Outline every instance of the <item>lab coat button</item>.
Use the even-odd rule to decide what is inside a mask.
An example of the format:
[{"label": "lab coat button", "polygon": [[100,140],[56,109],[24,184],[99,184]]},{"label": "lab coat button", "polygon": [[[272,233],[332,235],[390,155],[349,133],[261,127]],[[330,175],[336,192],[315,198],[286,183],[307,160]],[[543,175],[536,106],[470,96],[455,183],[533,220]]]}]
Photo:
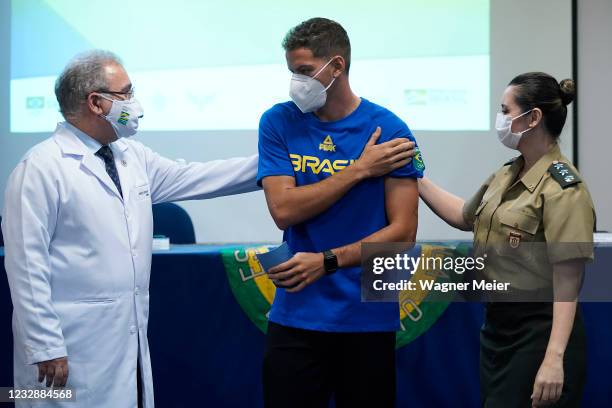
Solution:
[{"label": "lab coat button", "polygon": [[130,334],[132,335],[136,334],[137,330],[136,326],[131,326],[130,329]]}]

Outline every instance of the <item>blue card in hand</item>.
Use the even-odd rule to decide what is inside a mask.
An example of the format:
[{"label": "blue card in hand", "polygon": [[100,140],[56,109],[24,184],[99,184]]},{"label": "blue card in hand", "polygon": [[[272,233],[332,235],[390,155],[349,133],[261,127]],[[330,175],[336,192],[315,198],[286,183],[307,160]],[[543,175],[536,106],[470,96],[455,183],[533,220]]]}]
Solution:
[{"label": "blue card in hand", "polygon": [[287,243],[283,242],[280,246],[265,253],[258,254],[256,255],[261,265],[266,272],[271,268],[287,261],[293,257],[293,254],[290,249]]}]

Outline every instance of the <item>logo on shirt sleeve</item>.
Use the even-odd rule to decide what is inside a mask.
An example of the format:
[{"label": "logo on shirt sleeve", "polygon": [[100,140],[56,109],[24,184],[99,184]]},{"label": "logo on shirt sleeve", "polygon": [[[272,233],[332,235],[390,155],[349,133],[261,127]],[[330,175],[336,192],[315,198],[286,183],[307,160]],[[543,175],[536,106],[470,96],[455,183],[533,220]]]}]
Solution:
[{"label": "logo on shirt sleeve", "polygon": [[319,145],[319,150],[325,151],[328,152],[335,152],[336,150],[336,145],[334,144],[330,135],[327,135],[323,142]]},{"label": "logo on shirt sleeve", "polygon": [[419,148],[415,146],[415,154],[413,160],[415,170],[422,171],[426,168],[425,167],[422,157],[422,154]]}]

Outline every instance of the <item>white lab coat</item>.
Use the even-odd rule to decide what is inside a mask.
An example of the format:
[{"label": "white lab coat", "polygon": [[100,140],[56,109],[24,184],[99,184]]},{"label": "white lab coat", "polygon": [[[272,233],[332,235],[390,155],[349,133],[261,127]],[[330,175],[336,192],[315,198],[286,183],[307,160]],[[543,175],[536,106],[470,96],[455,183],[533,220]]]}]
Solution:
[{"label": "white lab coat", "polygon": [[13,302],[14,364],[15,387],[26,388],[37,385],[37,362],[68,356],[69,366],[68,386],[76,390],[77,402],[60,403],[48,402],[36,406],[59,407],[137,407],[136,367],[138,357],[141,364],[144,408],[154,407],[152,372],[147,337],[149,290],[153,227],[152,203],[209,198],[247,192],[256,190],[257,156],[201,163],[181,164],[160,156],[139,142],[122,139],[111,144],[123,191],[123,200],[108,175],[101,160],[94,155],[66,124],[59,124],[53,136],[30,150],[11,174],[6,191],[2,225],[5,241],[5,263]]}]

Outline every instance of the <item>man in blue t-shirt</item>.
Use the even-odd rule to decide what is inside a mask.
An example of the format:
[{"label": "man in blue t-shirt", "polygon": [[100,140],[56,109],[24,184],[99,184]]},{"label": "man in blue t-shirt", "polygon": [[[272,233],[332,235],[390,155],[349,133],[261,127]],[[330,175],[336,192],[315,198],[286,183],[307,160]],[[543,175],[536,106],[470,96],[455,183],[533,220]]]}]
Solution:
[{"label": "man in blue t-shirt", "polygon": [[315,17],[291,29],[283,42],[288,66],[293,75],[290,88],[292,101],[275,105],[262,116],[259,129],[259,167],[258,180],[263,186],[270,212],[295,256],[290,260],[269,270],[269,276],[278,287],[270,314],[263,373],[265,407],[327,407],[332,394],[338,407],[393,407],[395,398],[395,331],[399,329],[399,308],[397,303],[362,302],[360,297],[361,261],[361,242],[414,242],[416,237],[418,201],[417,179],[423,175],[424,165],[417,147],[412,161],[405,152],[394,161],[393,171],[373,177],[362,169],[363,154],[385,142],[394,144],[397,150],[408,140],[415,141],[404,121],[386,109],[354,94],[349,85],[350,43],[346,32],[337,22]]}]

